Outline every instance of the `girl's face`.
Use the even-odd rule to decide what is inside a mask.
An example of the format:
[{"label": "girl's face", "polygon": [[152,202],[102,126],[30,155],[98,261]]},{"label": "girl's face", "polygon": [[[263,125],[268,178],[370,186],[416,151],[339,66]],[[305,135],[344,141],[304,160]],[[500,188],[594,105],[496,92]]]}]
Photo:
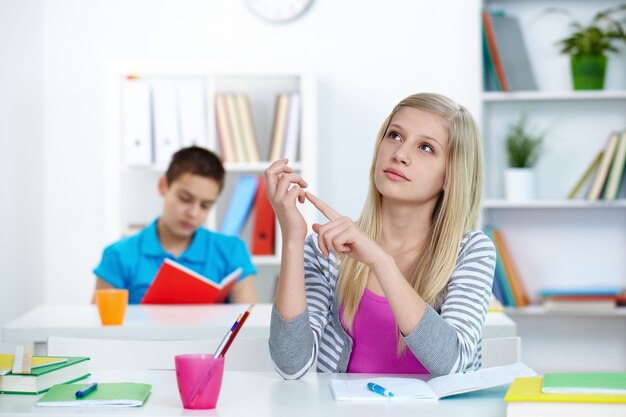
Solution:
[{"label": "girl's face", "polygon": [[411,204],[435,203],[443,187],[445,179],[446,158],[448,139],[447,132],[440,117],[411,107],[401,107],[392,118],[389,126],[380,144],[376,157],[374,177],[375,185],[385,200]]}]

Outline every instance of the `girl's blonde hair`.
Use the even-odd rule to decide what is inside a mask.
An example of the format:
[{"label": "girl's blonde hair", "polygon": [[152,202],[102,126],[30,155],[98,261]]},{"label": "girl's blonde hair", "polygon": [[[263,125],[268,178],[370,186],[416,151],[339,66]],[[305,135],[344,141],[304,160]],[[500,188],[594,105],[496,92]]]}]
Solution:
[{"label": "girl's blonde hair", "polygon": [[[478,127],[467,109],[444,96],[430,93],[420,93],[408,97],[399,102],[383,123],[376,140],[376,147],[370,171],[370,185],[365,205],[357,224],[367,235],[376,241],[380,237],[382,196],[374,184],[374,173],[379,146],[393,117],[400,108],[409,107],[421,110],[440,117],[448,135],[447,155],[444,186],[436,204],[432,217],[432,224],[428,240],[421,255],[416,257],[416,266],[408,281],[424,301],[434,307],[442,303],[441,297],[456,264],[461,240],[464,233],[477,227],[483,179],[482,149]],[[367,282],[369,267],[346,256],[340,267],[337,289],[338,300],[343,307],[343,323],[350,331]],[[400,337],[399,352],[405,347]]]}]

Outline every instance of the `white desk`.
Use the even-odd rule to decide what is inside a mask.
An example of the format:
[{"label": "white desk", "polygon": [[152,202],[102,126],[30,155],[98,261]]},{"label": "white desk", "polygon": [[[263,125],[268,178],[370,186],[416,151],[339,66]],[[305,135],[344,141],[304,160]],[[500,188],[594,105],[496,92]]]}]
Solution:
[{"label": "white desk", "polygon": [[447,398],[442,400],[400,400],[365,402],[335,402],[329,387],[330,378],[368,378],[363,374],[341,374],[337,375],[310,373],[297,381],[285,381],[275,373],[231,372],[225,373],[219,401],[215,410],[184,410],[180,401],[174,371],[107,371],[94,371],[91,380],[101,382],[145,382],[153,385],[152,394],[142,408],[44,408],[33,406],[39,396],[11,395],[0,395],[0,415],[57,415],[70,416],[74,415],[107,416],[165,416],[194,415],[228,417],[299,417],[318,416],[331,417],[335,416],[348,417],[388,416],[399,417],[455,417],[504,417],[506,413],[503,397],[507,386]]},{"label": "white desk", "polygon": [[[0,332],[5,343],[34,343],[35,353],[41,355],[46,354],[46,341],[49,336],[126,339],[145,340],[184,340],[220,338],[232,324],[238,315],[246,309],[248,305],[180,305],[174,306],[152,305],[132,305],[128,306],[124,324],[120,326],[101,326],[96,305],[46,305],[35,308],[5,325]],[[271,304],[258,304],[254,308],[239,337],[269,337],[269,328],[271,312]],[[483,332],[483,338],[517,336],[516,324],[502,312],[488,313]]]}]

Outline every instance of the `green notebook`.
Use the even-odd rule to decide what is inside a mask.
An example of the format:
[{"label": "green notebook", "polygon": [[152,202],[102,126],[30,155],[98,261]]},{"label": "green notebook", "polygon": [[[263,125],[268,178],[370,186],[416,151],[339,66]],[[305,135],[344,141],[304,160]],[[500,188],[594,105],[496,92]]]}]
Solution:
[{"label": "green notebook", "polygon": [[133,407],[137,407],[143,405],[147,399],[151,391],[152,386],[149,384],[135,383],[99,383],[96,389],[82,398],[76,398],[76,392],[84,389],[91,384],[74,384],[54,385],[35,405],[45,407],[71,407],[94,406]]},{"label": "green notebook", "polygon": [[71,383],[85,378],[90,375],[88,371],[89,362],[89,358],[85,357],[67,357],[65,361],[58,363],[54,363],[37,367],[32,369],[30,374],[19,374],[9,373],[4,375],[0,375],[0,393],[39,394],[45,391],[55,384]]},{"label": "green notebook", "polygon": [[626,372],[584,372],[580,373],[549,373],[544,375],[542,389],[542,393],[587,394],[626,394]]}]

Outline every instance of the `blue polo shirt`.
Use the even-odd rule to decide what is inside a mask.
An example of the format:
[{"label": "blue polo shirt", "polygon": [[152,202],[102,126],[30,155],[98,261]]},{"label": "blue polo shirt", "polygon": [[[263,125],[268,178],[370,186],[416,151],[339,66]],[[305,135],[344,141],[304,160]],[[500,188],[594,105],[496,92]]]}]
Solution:
[{"label": "blue polo shirt", "polygon": [[147,227],[136,234],[116,242],[105,248],[100,263],[93,271],[95,275],[116,288],[124,288],[129,290],[129,304],[136,304],[140,302],[165,258],[171,259],[214,281],[218,282],[238,267],[244,269],[239,280],[257,273],[252,263],[250,255],[243,241],[237,237],[225,235],[213,232],[201,227],[196,231],[188,248],[177,258],[164,250],[158,237],[156,219]]}]

